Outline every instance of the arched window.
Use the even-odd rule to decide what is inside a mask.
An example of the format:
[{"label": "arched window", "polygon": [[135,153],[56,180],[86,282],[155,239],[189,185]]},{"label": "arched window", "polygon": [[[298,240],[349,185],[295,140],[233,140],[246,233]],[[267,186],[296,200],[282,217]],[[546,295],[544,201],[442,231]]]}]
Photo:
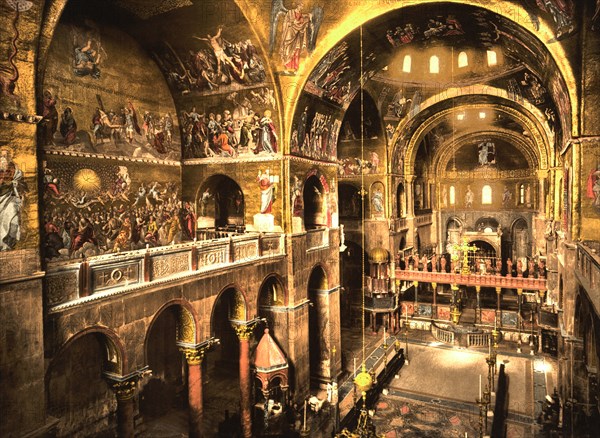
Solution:
[{"label": "arched window", "polygon": [[405,73],[409,73],[411,72],[411,68],[412,62],[411,55],[405,55],[403,61],[402,71]]},{"label": "arched window", "polygon": [[456,194],[454,186],[450,186],[449,191],[449,201],[450,205],[455,205]]},{"label": "arched window", "polygon": [[435,55],[432,55],[430,59],[430,73],[435,74],[439,73],[439,57]]},{"label": "arched window", "polygon": [[492,190],[491,186],[487,185],[484,185],[482,189],[482,204],[487,205],[493,204],[492,203]]},{"label": "arched window", "polygon": [[460,52],[458,56],[458,67],[461,68],[468,66],[468,57],[466,52]]},{"label": "arched window", "polygon": [[493,66],[497,65],[497,55],[495,51],[493,50],[488,50],[487,53],[487,58],[488,66]]},{"label": "arched window", "polygon": [[525,185],[523,184],[522,183],[519,187],[519,204],[525,204]]}]

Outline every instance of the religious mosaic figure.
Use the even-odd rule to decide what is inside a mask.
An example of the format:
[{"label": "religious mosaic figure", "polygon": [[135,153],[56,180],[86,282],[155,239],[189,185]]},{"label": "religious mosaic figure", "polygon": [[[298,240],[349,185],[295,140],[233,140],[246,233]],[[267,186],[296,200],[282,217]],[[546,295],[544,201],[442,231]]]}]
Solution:
[{"label": "religious mosaic figure", "polygon": [[384,210],[383,192],[379,189],[375,189],[373,193],[371,203],[372,201],[373,210],[375,214],[382,214]]},{"label": "religious mosaic figure", "polygon": [[261,198],[260,213],[263,214],[271,213],[272,209],[272,205],[275,199],[275,188],[274,184],[271,180],[269,171],[268,169],[261,173],[259,170],[257,179],[261,193]]},{"label": "religious mosaic figure", "polygon": [[92,30],[84,32],[75,28],[72,30],[74,49],[73,69],[75,76],[90,76],[96,79],[100,78],[100,71],[99,67],[102,61],[108,58],[100,40],[99,34]]},{"label": "religious mosaic figure", "polygon": [[512,200],[512,194],[508,187],[509,186],[504,186],[504,191],[502,196],[502,200],[503,206],[507,206],[509,205],[511,200]]},{"label": "religious mosaic figure", "polygon": [[467,187],[467,190],[465,194],[465,207],[468,208],[472,208],[474,199],[474,193],[471,189],[469,184]]},{"label": "religious mosaic figure", "polygon": [[310,53],[315,49],[317,35],[323,18],[323,8],[319,6],[315,6],[310,13],[304,11],[304,3],[300,1],[292,8],[288,9],[284,7],[283,0],[273,0],[271,10],[270,52],[273,52],[275,48],[275,40],[278,22],[281,16],[282,20],[282,29],[280,39],[280,43],[279,54],[284,65],[285,72],[294,74],[299,68],[300,57],[303,51]]},{"label": "religious mosaic figure", "polygon": [[0,150],[0,251],[12,250],[21,237],[21,214],[23,195],[27,188],[26,184],[23,180],[23,173],[12,160],[9,150]]},{"label": "religious mosaic figure", "polygon": [[591,170],[587,180],[586,195],[588,199],[592,200],[592,205],[600,210],[600,164]]}]

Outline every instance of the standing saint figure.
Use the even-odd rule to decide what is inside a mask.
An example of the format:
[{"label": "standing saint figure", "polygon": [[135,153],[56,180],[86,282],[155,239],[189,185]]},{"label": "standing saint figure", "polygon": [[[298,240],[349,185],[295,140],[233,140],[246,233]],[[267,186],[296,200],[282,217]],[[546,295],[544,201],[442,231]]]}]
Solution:
[{"label": "standing saint figure", "polygon": [[467,189],[465,196],[465,207],[470,208],[472,208],[474,199],[474,194],[470,187],[468,184]]},{"label": "standing saint figure", "polygon": [[23,173],[12,160],[9,150],[0,150],[0,251],[4,251],[13,249],[21,236],[20,224],[21,220],[22,198],[22,193],[26,190],[26,186],[23,180]]},{"label": "standing saint figure", "polygon": [[253,150],[254,154],[258,154],[259,152],[263,151],[270,153],[277,153],[277,136],[274,124],[271,118],[271,113],[269,110],[265,110],[264,114],[259,123],[260,129],[256,148]]},{"label": "standing saint figure", "polygon": [[261,198],[260,213],[263,214],[271,213],[272,209],[272,205],[275,199],[275,188],[274,184],[271,180],[268,168],[262,174],[259,170],[257,179],[261,193]]},{"label": "standing saint figure", "polygon": [[307,48],[308,42],[308,34],[312,19],[312,14],[302,12],[303,7],[303,3],[300,1],[294,9],[289,9],[285,14],[283,22],[282,36],[280,50],[280,55],[284,64],[286,71],[296,72],[299,67],[299,60],[301,52]]},{"label": "standing saint figure", "polygon": [[373,193],[371,202],[372,202],[373,209],[375,214],[379,214],[383,213],[384,209],[384,206],[383,193],[380,189],[376,189]]}]

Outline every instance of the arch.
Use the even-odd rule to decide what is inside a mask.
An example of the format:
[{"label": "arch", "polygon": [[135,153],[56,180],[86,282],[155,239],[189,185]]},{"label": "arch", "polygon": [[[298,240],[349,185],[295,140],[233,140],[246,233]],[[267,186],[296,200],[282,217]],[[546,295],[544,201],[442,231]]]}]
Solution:
[{"label": "arch", "polygon": [[513,131],[498,129],[494,131],[485,130],[469,133],[455,137],[452,142],[448,142],[447,147],[438,149],[433,158],[433,173],[444,175],[452,175],[448,169],[450,162],[455,159],[455,152],[462,147],[484,137],[503,140],[514,146],[517,150],[523,154],[529,169],[533,169],[540,166],[540,159],[538,158],[536,149],[532,142],[527,139],[516,137]]},{"label": "arch", "polygon": [[244,193],[240,186],[235,180],[228,176],[223,174],[214,174],[205,179],[200,185],[196,193],[196,210],[198,213],[198,228],[220,228],[243,227],[245,223],[245,200]]},{"label": "arch", "polygon": [[[110,364],[110,354],[124,355],[116,341],[117,337],[112,331],[102,327],[92,327],[83,330],[70,338],[59,350],[50,363],[44,377],[45,398],[47,413],[59,419],[55,427],[57,436],[90,435],[97,431],[90,425],[104,422],[109,430],[114,426],[114,414],[117,409],[117,401],[108,381],[104,376],[105,371],[124,376],[123,369],[107,366],[107,357]],[[114,351],[110,351],[112,347],[116,347]]]},{"label": "arch", "polygon": [[483,257],[492,259],[498,257],[499,249],[496,244],[492,241],[484,237],[479,236],[476,239],[469,242],[469,245],[473,245],[477,246],[478,250],[474,254],[473,258],[479,258]]},{"label": "arch", "polygon": [[179,303],[169,303],[157,312],[148,327],[144,345],[144,354],[146,362],[152,371],[151,377],[140,385],[140,395],[139,412],[146,421],[164,416],[174,408],[175,402],[184,387],[185,377],[183,372],[184,360],[180,348],[184,342],[192,345],[196,344],[193,333],[195,329],[187,327],[182,330],[183,323],[192,314]]},{"label": "arch", "polygon": [[107,354],[106,359],[107,363],[115,363],[114,360],[111,360],[112,352],[116,354],[116,366],[110,366],[105,370],[121,375],[127,374],[130,370],[128,368],[128,359],[125,351],[124,344],[118,335],[112,330],[106,327],[100,326],[93,326],[86,328],[73,335],[61,345],[54,356],[54,358],[58,357],[63,352],[75,341],[84,336],[91,334],[96,334],[106,341],[106,350]]},{"label": "arch", "polygon": [[309,173],[304,183],[303,192],[304,214],[304,225],[306,230],[331,226],[331,218],[328,199],[329,193],[329,187],[326,178],[315,170]]},{"label": "arch", "polygon": [[429,60],[429,73],[432,74],[436,74],[440,73],[440,58],[436,55],[432,55]]},{"label": "arch", "polygon": [[511,227],[512,249],[512,255],[513,261],[522,258],[528,257],[531,253],[529,227],[527,220],[523,217],[519,217],[513,221]]},{"label": "arch", "polygon": [[482,187],[481,200],[482,205],[491,205],[493,201],[492,194],[492,187],[487,184]]},{"label": "arch", "polygon": [[469,64],[468,60],[468,56],[466,52],[465,51],[461,51],[458,56],[457,62],[458,68],[460,68],[467,67]]},{"label": "arch", "polygon": [[491,49],[486,51],[486,54],[487,66],[490,67],[496,66],[498,63],[497,54],[498,53],[494,50]]},{"label": "arch", "polygon": [[456,205],[456,189],[455,185],[450,185],[449,188],[449,205],[452,206]]},{"label": "arch", "polygon": [[259,292],[257,298],[257,308],[277,306],[287,306],[289,298],[287,288],[286,288],[282,277],[276,273],[269,273],[263,280],[259,288]]},{"label": "arch", "polygon": [[418,5],[398,3],[391,5],[387,3],[359,5],[338,24],[337,28],[328,34],[319,44],[314,54],[302,64],[297,75],[302,78],[296,87],[290,87],[291,94],[290,101],[294,103],[286,111],[285,120],[291,120],[293,115],[296,111],[300,96],[309,78],[309,73],[313,71],[328,53],[345,37],[375,18],[391,12],[411,7],[440,3],[459,3],[490,12],[502,17],[526,35],[532,37],[539,45],[540,50],[549,55],[552,67],[556,67],[558,75],[568,98],[571,111],[570,127],[573,136],[577,136],[579,129],[577,121],[579,116],[579,109],[577,103],[576,79],[563,45],[551,43],[555,41],[553,30],[544,19],[534,21],[525,18],[530,16],[529,12],[521,5],[515,4],[497,4],[485,3],[478,0],[422,0]]},{"label": "arch", "polygon": [[329,290],[329,274],[327,269],[322,263],[318,263],[312,267],[310,271],[311,273],[309,277],[308,286],[309,289],[318,290]]},{"label": "arch", "polygon": [[220,300],[223,299],[226,294],[232,294],[233,300],[231,303],[234,307],[229,309],[228,318],[237,321],[248,321],[248,301],[245,293],[234,284],[230,284],[221,289],[221,290],[217,295],[215,299],[211,313],[211,333],[214,333],[214,327],[212,327],[216,314],[216,307]]},{"label": "arch", "polygon": [[[429,132],[431,128],[448,117],[451,117],[462,108],[460,104],[456,107],[452,107],[433,112],[433,114],[422,121],[417,118],[401,123],[396,130],[391,144],[397,145],[399,132],[411,132],[406,148],[404,166],[404,175],[410,175],[415,174],[415,163],[418,149],[425,134]],[[494,110],[522,123],[532,137],[532,143],[535,147],[535,156],[539,158],[539,169],[547,169],[554,152],[549,146],[548,136],[538,119],[524,107],[520,110],[504,105],[493,105]],[[453,102],[446,94],[440,94],[439,100],[431,102],[431,106],[443,106],[443,102]],[[489,104],[469,104],[468,109],[489,108]],[[472,90],[465,89],[465,94],[473,94]],[[422,104],[421,109],[426,105]]]},{"label": "arch", "polygon": [[338,186],[339,210],[341,219],[359,219],[362,217],[363,205],[363,200],[360,194],[360,188],[355,185],[355,184],[347,182],[340,182]]},{"label": "arch", "polygon": [[[475,223],[475,229],[479,231],[496,232],[500,224],[496,218],[489,216],[484,216],[477,219]],[[490,231],[485,231],[489,229]]]},{"label": "arch", "polygon": [[402,70],[403,73],[409,73],[411,72],[412,64],[412,59],[410,54],[406,54],[403,59]]},{"label": "arch", "polygon": [[199,319],[195,310],[190,302],[180,298],[176,298],[164,303],[154,314],[151,321],[146,330],[144,342],[144,351],[146,364],[149,358],[146,356],[148,348],[149,336],[157,320],[164,311],[171,307],[178,307],[179,312],[178,317],[178,332],[177,341],[193,344],[201,342],[201,336],[198,323]]},{"label": "arch", "polygon": [[405,193],[404,184],[400,181],[397,186],[396,193],[396,217],[400,218],[404,217],[406,212],[405,199]]}]

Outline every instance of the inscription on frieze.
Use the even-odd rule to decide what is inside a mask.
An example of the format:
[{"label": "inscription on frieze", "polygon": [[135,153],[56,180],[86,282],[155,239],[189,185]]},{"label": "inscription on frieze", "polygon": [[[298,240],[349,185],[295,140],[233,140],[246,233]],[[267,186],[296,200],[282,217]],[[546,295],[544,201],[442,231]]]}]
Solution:
[{"label": "inscription on frieze", "polygon": [[256,241],[251,243],[243,244],[235,244],[235,261],[241,261],[246,260],[253,259],[258,257],[258,246]]},{"label": "inscription on frieze", "polygon": [[216,249],[212,250],[205,250],[199,253],[198,258],[200,268],[213,265],[219,265],[228,262],[228,252],[226,247]]},{"label": "inscription on frieze", "polygon": [[189,253],[185,252],[186,253],[173,254],[162,256],[152,258],[152,279],[157,279],[162,278],[179,273],[188,271],[190,268]]},{"label": "inscription on frieze", "polygon": [[93,291],[96,292],[121,286],[139,283],[140,281],[140,268],[139,263],[133,263],[131,264],[116,266],[105,266],[96,268],[92,268],[93,287]]}]

